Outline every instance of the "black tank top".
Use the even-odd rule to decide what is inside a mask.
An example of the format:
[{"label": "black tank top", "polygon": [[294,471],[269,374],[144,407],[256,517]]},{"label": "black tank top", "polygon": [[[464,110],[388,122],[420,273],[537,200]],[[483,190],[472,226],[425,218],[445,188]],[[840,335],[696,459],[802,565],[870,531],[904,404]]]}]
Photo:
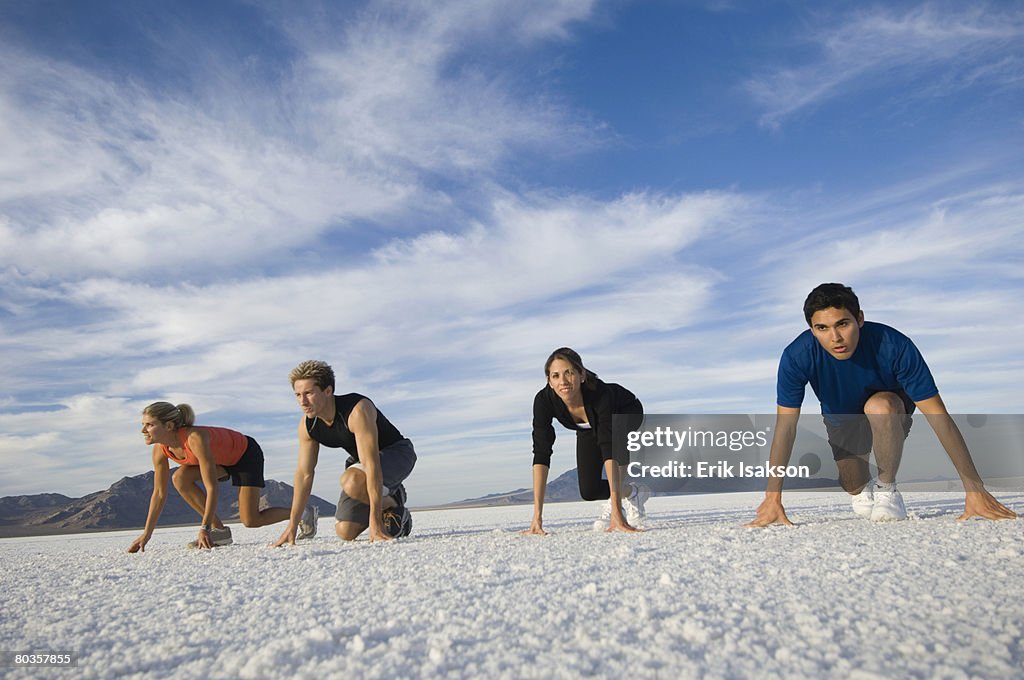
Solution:
[{"label": "black tank top", "polygon": [[[345,449],[352,457],[359,458],[354,434],[348,429],[347,422],[353,408],[366,396],[356,393],[335,396],[336,413],[333,423],[329,426],[320,418],[306,418],[306,429],[311,438],[327,447]],[[383,449],[404,438],[394,425],[378,409],[376,421],[378,432],[378,447]]]}]

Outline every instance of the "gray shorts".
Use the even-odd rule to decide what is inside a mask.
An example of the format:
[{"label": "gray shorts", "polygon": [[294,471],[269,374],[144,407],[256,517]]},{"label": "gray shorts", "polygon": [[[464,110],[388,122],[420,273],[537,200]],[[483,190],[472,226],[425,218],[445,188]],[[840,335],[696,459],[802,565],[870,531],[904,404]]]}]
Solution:
[{"label": "gray shorts", "polygon": [[[416,455],[411,441],[404,438],[386,447],[380,451],[380,460],[383,486],[394,489],[408,477],[416,463]],[[335,516],[338,521],[346,521],[369,526],[369,505],[360,502],[348,496],[343,490],[340,495]],[[346,469],[355,465],[362,466],[355,458],[349,457],[346,463]]]},{"label": "gray shorts", "polygon": [[[828,441],[832,449],[834,460],[838,461],[847,458],[866,455],[873,449],[873,435],[868,417],[863,414],[850,417],[846,415],[840,423],[831,422],[828,416],[823,417],[828,437]],[[905,411],[902,420],[904,439],[908,436],[912,425],[912,414],[917,406],[904,391],[896,391],[895,394],[900,397],[904,404]]]}]

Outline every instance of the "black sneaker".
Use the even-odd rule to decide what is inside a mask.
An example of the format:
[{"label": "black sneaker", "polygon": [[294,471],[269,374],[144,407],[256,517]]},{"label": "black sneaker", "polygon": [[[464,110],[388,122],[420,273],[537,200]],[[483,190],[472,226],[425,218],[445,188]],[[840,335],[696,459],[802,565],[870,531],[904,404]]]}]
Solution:
[{"label": "black sneaker", "polygon": [[383,511],[383,517],[384,529],[386,534],[393,538],[397,538],[407,536],[411,533],[412,525],[412,516],[408,509],[402,505]]}]

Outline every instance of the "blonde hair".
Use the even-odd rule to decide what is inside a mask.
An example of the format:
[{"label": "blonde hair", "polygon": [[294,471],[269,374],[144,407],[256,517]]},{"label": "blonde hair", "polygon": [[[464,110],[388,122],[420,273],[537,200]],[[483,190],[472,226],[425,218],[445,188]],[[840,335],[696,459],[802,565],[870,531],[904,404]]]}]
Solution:
[{"label": "blonde hair", "polygon": [[143,414],[151,416],[163,423],[172,422],[177,428],[186,427],[191,427],[195,421],[195,413],[192,407],[187,404],[180,404],[176,406],[168,402],[153,402],[143,410]]},{"label": "blonde hair", "polygon": [[328,387],[334,388],[335,384],[335,377],[332,367],[325,362],[317,360],[308,360],[302,362],[291,371],[289,375],[289,380],[293,387],[296,380],[313,379],[316,385],[320,390],[324,390]]}]

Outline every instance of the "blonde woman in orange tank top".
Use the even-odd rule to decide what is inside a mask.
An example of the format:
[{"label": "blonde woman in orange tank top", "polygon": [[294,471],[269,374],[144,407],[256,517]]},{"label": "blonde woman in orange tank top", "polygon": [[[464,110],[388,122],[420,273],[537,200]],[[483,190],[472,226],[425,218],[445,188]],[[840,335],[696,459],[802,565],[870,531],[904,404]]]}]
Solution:
[{"label": "blonde woman in orange tank top", "polygon": [[[144,409],[142,417],[142,433],[146,444],[151,445],[154,470],[154,487],[144,532],[128,548],[131,553],[143,551],[151,537],[166,500],[171,461],[179,465],[173,476],[174,485],[184,499],[202,518],[197,540],[189,544],[190,547],[208,548],[232,543],[230,529],[224,526],[216,513],[218,482],[231,477],[234,486],[238,486],[239,516],[245,527],[258,527],[289,519],[290,508],[275,507],[259,510],[260,490],[265,485],[263,477],[263,453],[254,439],[231,429],[194,425],[195,413],[188,404],[173,405],[167,402],[155,402]],[[207,492],[198,486],[200,479]]]}]

